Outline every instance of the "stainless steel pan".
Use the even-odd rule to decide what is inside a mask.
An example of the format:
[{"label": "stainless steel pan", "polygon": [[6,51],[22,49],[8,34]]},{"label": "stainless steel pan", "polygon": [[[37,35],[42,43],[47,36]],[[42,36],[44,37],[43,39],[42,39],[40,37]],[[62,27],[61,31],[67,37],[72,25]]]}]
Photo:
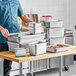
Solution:
[{"label": "stainless steel pan", "polygon": [[30,35],[29,34],[27,35],[21,36],[13,35],[8,38],[8,41],[18,43],[24,45],[22,44],[26,44],[36,41],[43,40],[45,38],[45,34],[44,33],[42,34]]}]

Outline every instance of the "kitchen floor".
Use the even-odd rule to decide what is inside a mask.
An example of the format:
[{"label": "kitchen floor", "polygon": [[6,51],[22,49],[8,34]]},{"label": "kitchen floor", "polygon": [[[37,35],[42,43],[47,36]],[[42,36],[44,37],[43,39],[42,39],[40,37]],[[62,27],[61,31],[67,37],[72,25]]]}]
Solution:
[{"label": "kitchen floor", "polygon": [[[57,69],[51,69],[53,70],[49,70],[42,72],[36,73],[36,76],[59,76],[59,70]],[[63,69],[63,76],[76,76],[76,62],[75,60],[74,65],[70,66],[69,65],[69,70],[68,71],[64,71]]]}]

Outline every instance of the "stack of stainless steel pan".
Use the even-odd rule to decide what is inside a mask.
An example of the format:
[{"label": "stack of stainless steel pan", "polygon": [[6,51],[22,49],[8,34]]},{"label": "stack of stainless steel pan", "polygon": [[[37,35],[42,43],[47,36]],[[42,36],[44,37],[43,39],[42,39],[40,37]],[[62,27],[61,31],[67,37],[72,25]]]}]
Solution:
[{"label": "stack of stainless steel pan", "polygon": [[48,40],[49,45],[62,44],[66,43],[65,42],[64,31],[63,25],[63,21],[59,20],[55,20],[47,22],[46,21],[45,33],[48,35],[46,37]]},{"label": "stack of stainless steel pan", "polygon": [[12,52],[16,51],[14,49],[16,48],[23,47],[26,48],[24,49],[29,48],[28,45],[30,43],[36,41],[44,40],[45,36],[45,34],[44,33],[40,34],[33,35],[27,32],[23,33],[25,32],[21,33],[17,33],[11,34],[9,38],[8,37],[8,42],[9,50]]},{"label": "stack of stainless steel pan", "polygon": [[41,28],[41,23],[40,22],[36,23],[37,22],[31,22],[33,23],[29,23],[29,30],[31,34],[37,34],[41,33],[42,29],[41,31],[42,26]]}]

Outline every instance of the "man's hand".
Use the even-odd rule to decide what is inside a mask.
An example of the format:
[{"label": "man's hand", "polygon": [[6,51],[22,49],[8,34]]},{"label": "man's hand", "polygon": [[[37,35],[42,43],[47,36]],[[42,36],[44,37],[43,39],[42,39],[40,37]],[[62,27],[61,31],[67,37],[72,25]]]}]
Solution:
[{"label": "man's hand", "polygon": [[30,25],[27,23],[25,23],[25,26],[28,27]]},{"label": "man's hand", "polygon": [[1,26],[0,30],[2,34],[5,38],[8,38],[10,36],[8,30],[2,27]]}]

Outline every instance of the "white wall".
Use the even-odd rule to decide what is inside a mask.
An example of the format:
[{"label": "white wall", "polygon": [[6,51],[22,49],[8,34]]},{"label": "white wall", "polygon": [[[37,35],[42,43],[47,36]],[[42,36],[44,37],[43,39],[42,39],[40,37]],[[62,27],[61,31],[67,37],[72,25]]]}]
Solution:
[{"label": "white wall", "polygon": [[65,27],[71,29],[75,30],[74,29],[75,24],[76,26],[76,8],[75,10],[76,6],[76,0],[64,0],[64,19],[63,17]]},{"label": "white wall", "polygon": [[63,1],[65,0],[20,0],[21,4],[23,9],[25,9],[25,13],[30,13],[30,9],[33,8],[33,13],[37,13],[40,15],[38,16],[45,15],[52,15],[53,17],[53,19],[59,19],[63,20]]},{"label": "white wall", "polygon": [[46,12],[47,8],[47,0],[20,0],[22,7],[25,11],[25,13],[30,13],[30,9],[32,8],[33,9],[33,13],[38,13],[40,17],[43,13],[45,15],[47,11]]},{"label": "white wall", "polygon": [[76,0],[70,0],[70,28],[74,29],[74,27],[76,24]]},{"label": "white wall", "polygon": [[63,12],[64,10],[63,15],[64,27],[69,29],[70,27],[69,28],[70,24],[70,0],[64,0],[63,3],[63,8],[64,6],[63,10]]},{"label": "white wall", "polygon": [[47,13],[52,15],[53,17],[53,19],[59,19],[63,20],[63,0],[47,0]]}]

